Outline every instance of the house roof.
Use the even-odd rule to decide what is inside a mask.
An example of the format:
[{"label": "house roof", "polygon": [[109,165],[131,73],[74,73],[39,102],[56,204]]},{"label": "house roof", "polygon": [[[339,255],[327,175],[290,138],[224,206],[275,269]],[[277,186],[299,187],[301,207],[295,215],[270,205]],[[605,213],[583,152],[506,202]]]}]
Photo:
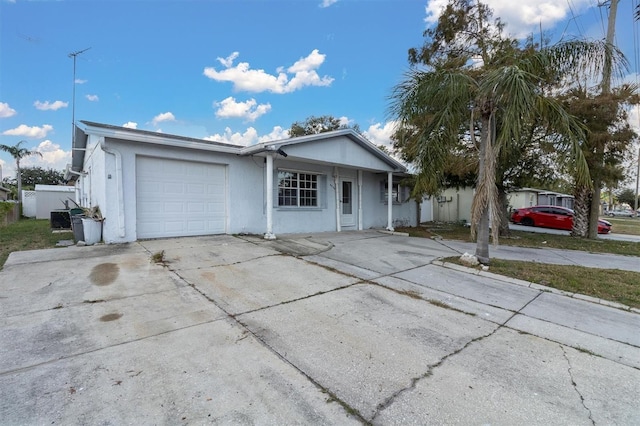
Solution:
[{"label": "house roof", "polygon": [[265,142],[247,147],[243,146],[182,136],[128,128],[88,121],[81,121],[84,129],[77,127],[74,145],[72,149],[72,163],[69,168],[74,172],[81,172],[84,162],[84,158],[88,135],[90,134],[102,137],[162,145],[229,153],[240,155],[257,155],[281,151],[283,147],[295,145],[301,146],[313,142],[344,137],[361,147],[394,171],[404,173],[406,169],[403,164],[388,155],[352,129],[345,129],[311,135]]},{"label": "house roof", "polygon": [[11,192],[11,190],[7,188],[0,186],[0,191],[6,192],[8,192],[6,193]]},{"label": "house roof", "polygon": [[406,172],[407,170],[404,165],[387,154],[365,138],[352,129],[348,128],[311,135],[307,135],[298,137],[271,141],[258,144],[243,148],[242,155],[252,155],[264,152],[277,152],[284,147],[295,145],[301,145],[331,139],[338,137],[345,137],[352,141],[363,148],[374,156],[390,166],[398,172]]}]

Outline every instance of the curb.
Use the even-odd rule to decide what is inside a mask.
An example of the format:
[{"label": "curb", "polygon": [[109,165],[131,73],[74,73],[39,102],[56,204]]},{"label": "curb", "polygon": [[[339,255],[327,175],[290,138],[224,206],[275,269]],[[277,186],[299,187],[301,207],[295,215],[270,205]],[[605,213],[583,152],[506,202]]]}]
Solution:
[{"label": "curb", "polygon": [[467,273],[493,279],[504,282],[534,289],[541,291],[560,295],[601,305],[628,311],[633,313],[640,314],[640,309],[631,307],[623,304],[577,293],[568,292],[539,284],[513,278],[452,263],[445,262],[438,260],[434,260],[432,264],[461,272]]},{"label": "curb", "polygon": [[391,235],[401,236],[408,237],[409,237],[409,233],[392,231],[382,230],[377,231],[380,233]]}]

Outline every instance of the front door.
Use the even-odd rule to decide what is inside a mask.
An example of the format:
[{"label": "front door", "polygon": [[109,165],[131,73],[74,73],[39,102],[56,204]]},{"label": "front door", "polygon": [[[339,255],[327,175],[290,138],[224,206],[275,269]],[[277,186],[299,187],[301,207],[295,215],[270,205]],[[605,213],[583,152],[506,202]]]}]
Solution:
[{"label": "front door", "polygon": [[341,214],[341,226],[345,227],[354,226],[355,224],[355,214],[353,179],[340,178],[340,192]]}]

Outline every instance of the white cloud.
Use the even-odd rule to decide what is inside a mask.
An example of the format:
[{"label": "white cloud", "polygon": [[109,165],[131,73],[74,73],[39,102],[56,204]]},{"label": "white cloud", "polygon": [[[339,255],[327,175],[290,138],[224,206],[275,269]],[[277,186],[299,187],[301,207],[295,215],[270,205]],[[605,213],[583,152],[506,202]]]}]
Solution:
[{"label": "white cloud", "polygon": [[[583,10],[593,5],[593,0],[574,0],[570,2],[562,2],[555,0],[522,0],[518,1],[508,0],[483,0],[493,10],[494,18],[500,17],[502,21],[506,23],[506,32],[518,37],[524,37],[533,31],[538,32],[541,25],[543,30],[553,27],[556,23],[566,20],[573,7],[573,13],[578,14]],[[447,4],[449,0],[429,0],[426,9],[427,16],[425,20],[429,25],[435,24],[440,14]]]},{"label": "white cloud", "polygon": [[123,124],[122,127],[128,128],[131,129],[137,129],[138,123],[129,121],[129,122]]},{"label": "white cloud", "polygon": [[218,61],[227,69],[219,71],[212,67],[205,68],[203,74],[210,79],[221,82],[232,82],[236,91],[261,92],[267,91],[280,94],[292,92],[306,86],[330,86],[334,79],[328,76],[320,77],[316,70],[322,65],[326,56],[315,49],[308,56],[298,60],[284,72],[282,68],[277,69],[277,75],[270,74],[261,69],[251,69],[249,63],[243,61],[233,68],[233,62],[238,56],[237,52],[224,59],[218,57]]},{"label": "white cloud", "polygon": [[322,1],[320,5],[321,8],[326,8],[336,3],[339,0],[322,0]]},{"label": "white cloud", "polygon": [[259,136],[255,128],[250,127],[243,133],[237,132],[233,132],[229,127],[225,128],[225,132],[222,134],[216,134],[203,138],[206,140],[244,146],[254,145],[260,143],[284,139],[289,138],[289,130],[276,125],[269,134]]},{"label": "white cloud", "polygon": [[290,138],[289,129],[284,129],[280,126],[274,126],[271,132],[265,135],[259,137],[258,142],[260,143]]},{"label": "white cloud", "polygon": [[238,145],[247,146],[252,145],[258,143],[258,135],[256,129],[250,126],[244,133],[236,132],[235,133],[227,126],[223,134],[215,134],[204,138],[205,140],[226,143]]},{"label": "white cloud", "polygon": [[156,126],[161,122],[174,121],[176,121],[175,116],[170,112],[164,112],[166,113],[161,113],[155,116],[152,120],[153,125]]},{"label": "white cloud", "polygon": [[38,100],[34,102],[34,106],[39,110],[51,110],[55,111],[61,108],[65,108],[68,106],[68,102],[59,101],[59,100],[52,103],[48,101],[42,102]]},{"label": "white cloud", "polygon": [[92,102],[96,102],[99,101],[99,97],[96,95],[87,94],[86,97],[86,99]]},{"label": "white cloud", "polygon": [[347,118],[349,117],[343,116],[338,119],[339,121],[340,126],[351,126],[354,122],[354,120]]},{"label": "white cloud", "polygon": [[7,118],[15,115],[16,114],[16,110],[10,107],[8,103],[0,102],[0,118]]},{"label": "white cloud", "polygon": [[627,110],[628,114],[627,121],[631,127],[632,127],[635,132],[640,134],[640,106],[632,106]]},{"label": "white cloud", "polygon": [[53,130],[53,126],[46,124],[41,127],[34,126],[32,127],[22,124],[16,128],[4,131],[2,134],[12,136],[22,136],[34,139],[38,139],[46,137],[47,133]]},{"label": "white cloud", "polygon": [[214,106],[219,107],[215,114],[218,118],[242,118],[250,122],[254,121],[271,110],[271,105],[267,103],[258,105],[256,100],[252,98],[244,102],[236,102],[235,98],[229,97],[222,101],[214,103]]},{"label": "white cloud", "polygon": [[76,79],[75,82],[77,84],[84,84],[89,80],[77,79]]},{"label": "white cloud", "polygon": [[234,52],[226,58],[222,58],[218,57],[217,59],[225,68],[229,68],[233,65],[233,61],[239,56],[239,52],[235,51],[237,52]]},{"label": "white cloud", "polygon": [[382,145],[391,148],[393,144],[391,137],[395,130],[397,122],[393,121],[390,121],[383,124],[379,123],[374,124],[370,126],[366,131],[363,131],[363,134],[366,138],[377,146]]},{"label": "white cloud", "polygon": [[39,166],[46,169],[50,168],[56,170],[64,170],[67,164],[71,163],[72,159],[71,151],[65,151],[61,149],[60,145],[49,140],[45,140],[38,145],[35,149],[35,151],[40,152],[43,156],[30,156],[25,158],[21,163],[27,166]]}]

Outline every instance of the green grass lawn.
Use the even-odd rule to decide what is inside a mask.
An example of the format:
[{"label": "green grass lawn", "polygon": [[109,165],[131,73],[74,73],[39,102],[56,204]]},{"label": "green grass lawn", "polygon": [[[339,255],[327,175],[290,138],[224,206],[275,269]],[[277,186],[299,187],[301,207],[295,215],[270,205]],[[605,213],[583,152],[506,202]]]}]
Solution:
[{"label": "green grass lawn", "polygon": [[30,250],[48,248],[53,248],[59,240],[66,240],[73,239],[73,235],[71,231],[67,232],[58,232],[54,233],[50,228],[50,220],[22,219],[14,223],[0,228],[0,268],[3,266],[10,253],[16,251]]},{"label": "green grass lawn", "polygon": [[602,217],[600,218],[609,221],[612,225],[612,230],[614,234],[640,235],[640,217],[633,218],[623,217]]}]

